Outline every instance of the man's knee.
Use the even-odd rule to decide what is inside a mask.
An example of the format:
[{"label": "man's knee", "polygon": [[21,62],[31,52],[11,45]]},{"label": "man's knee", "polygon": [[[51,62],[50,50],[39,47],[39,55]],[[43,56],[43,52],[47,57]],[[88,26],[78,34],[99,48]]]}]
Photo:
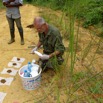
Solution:
[{"label": "man's knee", "polygon": [[39,63],[39,64],[42,69],[46,68],[47,64],[48,61],[46,60],[41,60],[40,58]]},{"label": "man's knee", "polygon": [[63,64],[64,60],[62,57],[58,57],[58,64],[61,65]]}]

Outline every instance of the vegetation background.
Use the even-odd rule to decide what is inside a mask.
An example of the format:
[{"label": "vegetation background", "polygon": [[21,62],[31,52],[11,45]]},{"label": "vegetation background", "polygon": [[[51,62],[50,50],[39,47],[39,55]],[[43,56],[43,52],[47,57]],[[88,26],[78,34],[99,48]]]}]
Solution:
[{"label": "vegetation background", "polygon": [[[56,103],[61,103],[61,96],[62,94],[66,96],[64,103],[103,103],[103,68],[99,68],[101,69],[99,71],[95,71],[94,61],[98,59],[97,54],[97,52],[101,53],[101,58],[103,55],[103,28],[103,0],[53,0],[24,0],[25,5],[26,4],[31,4],[37,6],[41,8],[41,14],[49,23],[53,23],[55,25],[61,30],[63,38],[69,43],[66,44],[68,44],[66,48],[66,52],[64,56],[65,60],[65,62],[62,67],[58,67],[62,69],[63,70],[58,71],[55,76],[52,80],[48,87],[48,90],[46,96],[50,93],[51,93],[51,84],[57,84],[53,87],[54,89],[53,95],[56,95],[57,101],[56,99]],[[79,38],[80,40],[79,33],[79,29],[81,26],[86,29],[90,31],[91,36],[86,38],[90,38],[89,42],[82,48],[80,48],[80,50],[79,57],[77,52],[79,48]],[[84,67],[84,71],[75,71],[75,66],[77,62],[78,60],[82,66],[83,69]],[[51,9],[56,12],[60,12],[59,18],[56,14],[52,13]],[[75,30],[75,22],[78,24],[77,29],[75,33]],[[93,46],[94,44],[95,46],[95,50],[91,51]],[[3,8],[1,1],[0,3],[0,7]],[[44,103],[43,101],[47,98],[45,96],[42,102]],[[49,12],[44,10],[47,10],[48,7]],[[92,56],[89,54],[92,52]]]}]

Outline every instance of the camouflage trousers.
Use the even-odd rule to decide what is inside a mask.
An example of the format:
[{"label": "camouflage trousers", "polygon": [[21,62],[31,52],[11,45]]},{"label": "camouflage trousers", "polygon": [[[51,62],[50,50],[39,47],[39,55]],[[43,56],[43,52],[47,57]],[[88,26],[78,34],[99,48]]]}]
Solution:
[{"label": "camouflage trousers", "polygon": [[60,64],[61,65],[63,63],[64,59],[61,57],[54,57],[48,60],[43,60],[39,59],[39,65],[41,66],[42,70],[44,70],[48,68],[56,70],[60,69],[58,68]]}]

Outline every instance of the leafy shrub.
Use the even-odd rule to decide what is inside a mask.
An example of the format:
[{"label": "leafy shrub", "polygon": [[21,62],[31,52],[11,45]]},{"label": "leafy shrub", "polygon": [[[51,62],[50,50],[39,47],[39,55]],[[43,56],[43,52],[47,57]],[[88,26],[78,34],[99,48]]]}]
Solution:
[{"label": "leafy shrub", "polygon": [[53,5],[54,5],[55,9],[61,9],[62,10],[65,5],[65,4],[67,0],[51,0]]},{"label": "leafy shrub", "polygon": [[101,23],[99,22],[103,22],[103,0],[88,0],[84,1],[80,0],[79,1],[75,0],[23,0],[25,1],[29,3],[30,3],[38,5],[50,7],[50,8],[55,9],[63,10],[63,13],[65,10],[66,14],[70,15],[69,14],[69,12],[75,10],[75,16],[78,18],[82,19],[84,23],[83,24],[84,27],[87,27],[91,25],[95,25]]},{"label": "leafy shrub", "polygon": [[88,26],[97,24],[101,22],[102,22],[103,16],[103,6],[102,8],[103,4],[103,0],[94,0],[96,1],[91,1],[85,6],[80,9],[80,11],[75,15],[79,18],[82,18],[84,21],[83,25],[84,27],[88,27]]}]

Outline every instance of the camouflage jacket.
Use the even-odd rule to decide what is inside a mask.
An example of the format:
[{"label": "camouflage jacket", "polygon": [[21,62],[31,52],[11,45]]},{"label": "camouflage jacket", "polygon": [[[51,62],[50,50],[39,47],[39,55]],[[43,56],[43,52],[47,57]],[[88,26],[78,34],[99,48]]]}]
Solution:
[{"label": "camouflage jacket", "polygon": [[62,55],[64,52],[65,48],[63,44],[61,35],[58,29],[57,28],[50,25],[49,24],[49,28],[48,32],[46,36],[42,33],[39,33],[39,39],[40,41],[43,45],[44,52],[46,52],[48,54],[53,53],[55,51],[60,51],[60,55]]}]

